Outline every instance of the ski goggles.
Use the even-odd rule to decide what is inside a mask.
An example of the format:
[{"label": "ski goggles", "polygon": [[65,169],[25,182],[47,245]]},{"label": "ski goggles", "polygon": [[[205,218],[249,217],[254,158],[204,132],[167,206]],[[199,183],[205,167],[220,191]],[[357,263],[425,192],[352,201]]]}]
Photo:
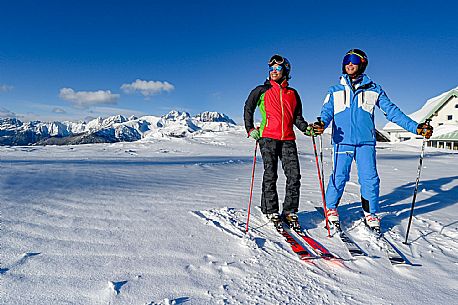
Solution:
[{"label": "ski goggles", "polygon": [[283,67],[281,66],[275,66],[277,67],[270,66],[269,68],[269,72],[273,72],[274,71],[278,72],[282,71]]},{"label": "ski goggles", "polygon": [[274,64],[282,65],[285,61],[285,60],[282,56],[275,54],[277,55],[272,56],[269,62],[268,63],[269,67],[270,66]]},{"label": "ski goggles", "polygon": [[363,57],[358,54],[354,53],[349,53],[344,57],[343,62],[344,65],[348,65],[350,62],[355,65],[358,65],[365,61]]}]

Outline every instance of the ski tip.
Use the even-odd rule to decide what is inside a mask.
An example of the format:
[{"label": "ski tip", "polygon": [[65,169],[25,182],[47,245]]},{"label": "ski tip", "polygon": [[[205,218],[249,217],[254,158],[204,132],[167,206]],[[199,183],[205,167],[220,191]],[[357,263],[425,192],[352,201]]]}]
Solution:
[{"label": "ski tip", "polygon": [[310,253],[302,256],[299,256],[299,259],[303,261],[307,261],[309,262],[317,260],[321,258],[321,257],[313,255],[311,255]]},{"label": "ski tip", "polygon": [[394,266],[407,266],[405,267],[413,266],[410,262],[403,259],[402,260],[398,260],[394,261],[390,260],[391,265]]},{"label": "ski tip", "polygon": [[369,257],[367,253],[361,250],[349,250],[351,256],[354,257]]}]

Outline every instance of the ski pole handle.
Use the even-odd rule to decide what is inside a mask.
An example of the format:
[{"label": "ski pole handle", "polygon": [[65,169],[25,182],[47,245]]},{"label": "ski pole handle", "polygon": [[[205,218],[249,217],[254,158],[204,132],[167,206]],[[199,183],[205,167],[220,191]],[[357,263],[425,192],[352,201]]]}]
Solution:
[{"label": "ski pole handle", "polygon": [[[431,119],[426,119],[425,121],[425,125],[430,126],[431,126],[430,121],[431,123]],[[425,133],[429,130],[427,128],[423,128],[423,132]],[[423,136],[424,138],[425,140],[425,136]]]}]

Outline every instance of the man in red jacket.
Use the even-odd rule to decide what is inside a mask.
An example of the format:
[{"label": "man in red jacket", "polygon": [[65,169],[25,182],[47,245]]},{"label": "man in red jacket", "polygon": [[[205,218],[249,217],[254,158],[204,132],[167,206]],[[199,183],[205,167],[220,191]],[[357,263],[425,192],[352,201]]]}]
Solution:
[{"label": "man in red jacket", "polygon": [[[277,227],[281,226],[278,196],[276,184],[278,176],[277,174],[278,162],[280,158],[286,178],[286,193],[281,216],[294,227],[299,226],[296,214],[298,210],[300,190],[300,169],[293,125],[306,134],[309,126],[302,116],[302,106],[300,98],[296,90],[288,86],[291,67],[287,59],[279,55],[273,55],[269,61],[269,78],[261,85],[252,90],[245,103],[244,112],[245,127],[249,137],[259,142],[264,168],[262,187],[261,210]],[[258,106],[263,120],[258,130],[254,125],[254,112]]]}]

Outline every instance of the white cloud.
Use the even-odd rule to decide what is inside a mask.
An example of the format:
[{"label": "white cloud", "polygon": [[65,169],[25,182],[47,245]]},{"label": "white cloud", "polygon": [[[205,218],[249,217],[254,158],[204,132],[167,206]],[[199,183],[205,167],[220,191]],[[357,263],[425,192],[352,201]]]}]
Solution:
[{"label": "white cloud", "polygon": [[16,117],[16,114],[7,109],[3,107],[0,107],[0,118],[5,118]]},{"label": "white cloud", "polygon": [[149,81],[137,79],[133,82],[129,84],[124,84],[120,87],[124,92],[129,94],[137,92],[140,92],[143,96],[147,97],[153,95],[161,93],[163,91],[169,92],[174,90],[175,87],[171,84],[165,81],[164,82],[158,81]]},{"label": "white cloud", "polygon": [[67,113],[64,109],[59,107],[56,107],[52,109],[52,112],[58,114],[65,114]]},{"label": "white cloud", "polygon": [[116,102],[120,96],[119,94],[113,94],[110,90],[102,91],[104,90],[92,91],[93,92],[87,91],[80,91],[76,92],[70,88],[62,88],[60,90],[59,97],[64,100],[71,102],[75,107],[82,108],[88,108],[92,106],[103,104],[116,104]]},{"label": "white cloud", "polygon": [[13,86],[8,85],[4,84],[0,84],[0,92],[8,92],[12,90],[13,88]]}]

